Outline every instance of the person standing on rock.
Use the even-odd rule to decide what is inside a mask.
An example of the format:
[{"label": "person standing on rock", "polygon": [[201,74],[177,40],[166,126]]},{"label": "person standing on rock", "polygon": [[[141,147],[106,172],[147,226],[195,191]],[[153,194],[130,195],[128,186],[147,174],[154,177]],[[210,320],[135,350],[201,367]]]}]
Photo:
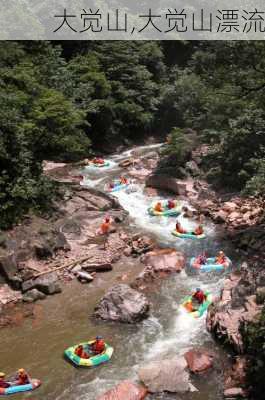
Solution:
[{"label": "person standing on rock", "polygon": [[104,251],[106,248],[106,246],[109,233],[110,233],[111,223],[110,217],[106,216],[104,220],[100,226],[98,233],[100,234],[103,239],[103,241]]}]

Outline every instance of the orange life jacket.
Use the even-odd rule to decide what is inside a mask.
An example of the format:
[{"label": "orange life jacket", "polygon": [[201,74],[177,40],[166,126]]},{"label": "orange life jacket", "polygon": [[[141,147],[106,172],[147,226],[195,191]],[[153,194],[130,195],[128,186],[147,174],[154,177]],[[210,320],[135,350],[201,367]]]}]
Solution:
[{"label": "orange life jacket", "polygon": [[109,231],[110,226],[110,222],[103,222],[101,225],[100,229],[101,229],[102,234],[107,234]]}]

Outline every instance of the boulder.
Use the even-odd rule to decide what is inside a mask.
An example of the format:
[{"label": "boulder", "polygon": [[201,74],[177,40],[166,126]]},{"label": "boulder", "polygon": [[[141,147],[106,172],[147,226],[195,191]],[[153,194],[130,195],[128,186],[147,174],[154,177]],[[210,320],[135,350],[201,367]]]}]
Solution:
[{"label": "boulder", "polygon": [[255,294],[251,295],[252,292],[255,286],[253,281],[255,274],[253,271],[246,270],[238,274],[231,274],[229,278],[224,281],[224,286],[220,300],[216,302],[208,308],[206,323],[208,331],[212,332],[216,338],[227,344],[231,345],[238,355],[244,353],[244,347],[241,329],[242,324],[254,321],[256,317],[260,312],[263,306],[264,305],[257,305],[255,301],[256,297]]},{"label": "boulder", "polygon": [[246,398],[247,396],[246,392],[241,388],[239,387],[234,387],[236,388],[232,388],[224,390],[224,397],[228,399],[233,399]]},{"label": "boulder", "polygon": [[128,323],[132,323],[140,321],[148,316],[150,307],[149,303],[144,295],[133,289],[127,285],[123,284],[118,284],[111,288],[103,297],[98,304],[95,309],[94,315],[104,320],[109,320],[123,322]]},{"label": "boulder", "polygon": [[196,197],[197,192],[194,188],[192,180],[180,180],[169,176],[165,174],[154,174],[149,177],[148,177],[146,181],[146,185],[147,187],[151,187],[157,189],[169,191],[181,196]]},{"label": "boulder", "polygon": [[23,301],[26,302],[33,302],[35,301],[44,299],[46,296],[45,294],[36,289],[32,289],[28,291],[23,295]]},{"label": "boulder", "polygon": [[146,177],[150,175],[151,171],[147,169],[143,168],[139,169],[137,169],[134,168],[129,171],[129,175],[134,178],[144,181],[146,178]]},{"label": "boulder", "polygon": [[160,249],[152,251],[147,253],[143,256],[141,261],[146,265],[153,267],[154,271],[158,273],[161,272],[171,273],[176,272],[180,272],[184,268],[185,264],[185,258],[183,254],[174,249],[170,248]]},{"label": "boulder", "polygon": [[184,357],[176,357],[169,359],[164,359],[152,362],[146,365],[139,369],[138,374],[140,379],[151,393],[165,392],[171,392],[175,393],[180,392],[187,392],[192,390],[192,386],[189,379],[189,374],[187,371],[187,363]]},{"label": "boulder", "polygon": [[4,254],[1,256],[0,257],[0,272],[7,280],[12,281],[12,280],[18,272],[18,266],[15,254],[13,253],[11,254]]},{"label": "boulder", "polygon": [[56,272],[51,272],[53,273],[48,273],[39,277],[34,280],[34,287],[36,288],[40,291],[47,295],[54,295],[52,294],[60,293],[62,290],[58,282],[58,277]]},{"label": "boulder", "polygon": [[201,373],[206,371],[211,368],[212,368],[213,364],[213,355],[212,355],[205,351],[196,349],[194,350],[190,350],[184,354],[184,356],[187,362],[189,370],[194,373]]},{"label": "boulder", "polygon": [[97,400],[143,400],[147,395],[147,389],[144,387],[140,385],[133,383],[129,381],[124,381],[119,384],[102,395],[97,398]]}]

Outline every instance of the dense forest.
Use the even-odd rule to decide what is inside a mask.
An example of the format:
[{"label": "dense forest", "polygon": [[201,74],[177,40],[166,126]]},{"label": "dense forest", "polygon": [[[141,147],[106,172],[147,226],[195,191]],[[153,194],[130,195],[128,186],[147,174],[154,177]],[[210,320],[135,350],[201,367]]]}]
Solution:
[{"label": "dense forest", "polygon": [[187,127],[196,131],[197,141],[211,145],[208,163],[208,179],[227,187],[253,194],[263,194],[265,178],[264,134],[265,118],[265,44],[261,42],[132,42],[119,41],[107,42],[0,42],[0,164],[1,171],[0,184],[0,219],[2,228],[7,228],[32,208],[38,210],[45,209],[57,189],[42,173],[42,160],[47,159],[75,161],[100,151],[109,152],[114,151],[116,145],[138,142],[148,135],[159,137],[171,134],[168,152],[176,154],[180,163],[190,142],[186,136]]}]

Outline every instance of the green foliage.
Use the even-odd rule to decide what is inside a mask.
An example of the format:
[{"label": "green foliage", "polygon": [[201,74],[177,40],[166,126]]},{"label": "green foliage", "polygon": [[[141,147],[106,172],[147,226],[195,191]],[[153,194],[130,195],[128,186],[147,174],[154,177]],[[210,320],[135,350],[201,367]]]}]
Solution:
[{"label": "green foliage", "polygon": [[167,143],[164,148],[164,154],[174,157],[177,166],[182,166],[188,159],[192,151],[196,145],[196,135],[190,132],[186,132],[182,129],[178,128],[173,128],[169,135],[168,134]]},{"label": "green foliage", "polygon": [[265,96],[265,44],[261,42],[224,42],[198,42],[187,64],[182,68],[173,69],[170,78],[173,85],[168,84],[165,94],[167,106],[171,103],[171,109],[177,121],[176,126],[183,127],[192,127],[198,131],[202,142],[212,144],[214,148],[207,161],[207,170],[210,170],[211,179],[232,189],[244,190],[248,193],[265,194],[262,184],[264,180],[264,168],[265,122],[264,118]]},{"label": "green foliage", "polygon": [[248,372],[248,382],[251,387],[252,391],[252,398],[256,400],[264,400],[265,384],[264,378],[265,362],[265,306],[260,316],[256,322],[247,323],[242,328],[242,334],[245,346],[247,353],[250,357],[249,367]]},{"label": "green foliage", "polygon": [[[45,62],[39,64],[38,52],[34,55],[26,50],[22,44],[1,42],[0,47],[0,52],[2,56],[0,60],[0,168],[1,172],[0,181],[0,227],[6,228],[16,221],[31,208],[38,209],[48,208],[54,191],[54,184],[42,175],[42,162],[44,158],[69,159],[76,159],[87,154],[89,147],[89,140],[81,129],[85,122],[83,112],[77,109],[74,104],[59,91],[48,86],[50,77],[46,82],[43,76]],[[52,52],[54,57],[59,57],[58,52]],[[43,49],[48,49],[50,45],[46,44]]]}]

